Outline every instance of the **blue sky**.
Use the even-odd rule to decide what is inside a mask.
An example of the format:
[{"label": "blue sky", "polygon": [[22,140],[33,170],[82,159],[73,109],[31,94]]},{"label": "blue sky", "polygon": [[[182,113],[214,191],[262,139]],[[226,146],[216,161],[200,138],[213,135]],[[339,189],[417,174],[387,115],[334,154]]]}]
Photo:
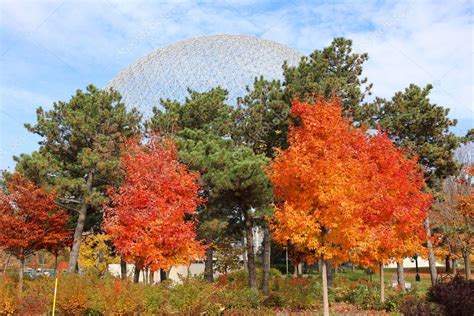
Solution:
[{"label": "blue sky", "polygon": [[455,132],[461,135],[474,126],[473,33],[472,16],[474,11],[472,1],[305,1],[209,1],[205,2],[183,1],[78,1],[68,0],[46,1],[15,1],[1,0],[0,8],[0,169],[14,168],[12,156],[37,150],[39,138],[25,131],[22,123],[35,121],[35,110],[39,105],[47,109],[57,100],[67,100],[79,88],[83,88],[90,83],[102,87],[125,66],[155,49],[182,39],[198,35],[230,33],[253,35],[285,44],[305,54],[328,45],[333,37],[344,36],[353,40],[356,51],[369,53],[370,60],[366,63],[365,74],[374,85],[374,96],[389,97],[413,83],[423,85],[433,83],[432,101],[451,109],[451,117],[460,120]]}]

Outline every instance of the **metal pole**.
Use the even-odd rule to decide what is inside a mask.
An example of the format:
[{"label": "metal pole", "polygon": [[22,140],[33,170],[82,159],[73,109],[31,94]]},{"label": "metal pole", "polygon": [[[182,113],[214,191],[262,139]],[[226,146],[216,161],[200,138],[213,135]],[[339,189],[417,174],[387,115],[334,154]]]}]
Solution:
[{"label": "metal pole", "polygon": [[53,301],[52,316],[56,315],[55,314],[56,299],[57,295],[57,291],[58,279],[57,274],[55,280],[54,294]]},{"label": "metal pole", "polygon": [[418,282],[422,281],[421,280],[419,273],[418,262],[417,258],[418,260],[418,255],[415,255],[416,272],[416,281]]}]

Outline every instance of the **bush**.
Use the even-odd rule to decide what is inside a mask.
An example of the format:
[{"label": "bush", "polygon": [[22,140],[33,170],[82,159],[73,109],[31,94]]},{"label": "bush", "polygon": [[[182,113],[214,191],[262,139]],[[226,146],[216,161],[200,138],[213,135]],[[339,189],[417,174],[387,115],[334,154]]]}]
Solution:
[{"label": "bush", "polygon": [[262,303],[265,307],[275,308],[284,307],[285,305],[285,299],[280,293],[276,292],[272,292],[268,297],[266,297]]},{"label": "bush", "polygon": [[54,279],[44,278],[39,278],[33,281],[26,281],[24,285],[25,286],[20,306],[19,314],[41,314],[46,311],[51,313],[52,307],[54,288]]},{"label": "bush", "polygon": [[74,274],[65,274],[60,276],[58,283],[57,298],[57,303],[56,305],[61,314],[77,315],[85,313],[89,306],[89,297],[95,297],[94,293],[90,293],[95,288],[93,280],[91,278]]},{"label": "bush", "polygon": [[443,306],[447,315],[468,315],[470,316],[474,314],[474,280],[467,280],[457,274],[452,280],[447,281],[443,280],[437,283],[429,289],[427,297],[429,301],[437,303]]},{"label": "bush", "polygon": [[259,307],[262,301],[262,297],[260,293],[256,290],[248,288],[239,289],[224,291],[221,293],[221,297],[223,300],[223,304],[226,308],[231,309],[236,309],[243,310],[254,309]]},{"label": "bush", "polygon": [[102,313],[119,314],[123,314],[133,312],[141,312],[144,308],[145,286],[127,281],[111,278],[103,278],[87,291],[90,303],[89,312],[94,311]]},{"label": "bush", "polygon": [[270,277],[273,278],[280,278],[282,277],[282,273],[280,272],[281,271],[275,268],[271,268],[270,271]]},{"label": "bush", "polygon": [[399,310],[403,315],[408,316],[435,316],[444,314],[443,308],[435,303],[428,302],[424,299],[419,297],[413,296],[405,296],[400,305]]},{"label": "bush", "polygon": [[0,315],[6,314],[7,315],[15,313],[18,309],[19,303],[17,296],[18,291],[15,282],[5,275],[4,277],[0,277]]},{"label": "bush", "polygon": [[182,314],[198,314],[207,309],[210,302],[210,297],[216,294],[212,284],[200,279],[191,278],[187,279],[183,279],[182,283],[170,288],[170,297],[169,301],[171,312],[174,312]]},{"label": "bush", "polygon": [[236,270],[238,271],[233,271],[227,274],[227,278],[228,282],[230,282],[233,288],[243,288],[247,286],[248,286],[248,275],[246,271],[244,270]]},{"label": "bush", "polygon": [[320,305],[322,294],[322,289],[319,281],[315,278],[309,277],[301,278],[280,279],[275,280],[272,287],[273,295],[279,296],[273,300],[282,300],[282,306],[286,306],[293,309],[314,309]]},{"label": "bush", "polygon": [[154,315],[159,314],[165,312],[164,305],[165,298],[165,294],[161,286],[147,286],[144,292],[144,308],[146,313],[150,313]]},{"label": "bush", "polygon": [[363,309],[383,309],[384,306],[380,303],[380,288],[372,284],[364,282],[361,282],[354,284],[352,290],[348,292],[345,298],[349,302],[359,306]]},{"label": "bush", "polygon": [[[228,274],[219,276],[219,279],[227,278],[227,281],[232,283],[231,286],[235,288],[243,288],[248,286],[248,272],[244,270],[237,270],[228,273]],[[282,276],[281,272],[278,269],[272,268],[270,270],[270,281],[276,279],[280,279]],[[263,278],[263,271],[261,268],[257,268],[256,270],[257,282],[257,286],[261,286]]]}]

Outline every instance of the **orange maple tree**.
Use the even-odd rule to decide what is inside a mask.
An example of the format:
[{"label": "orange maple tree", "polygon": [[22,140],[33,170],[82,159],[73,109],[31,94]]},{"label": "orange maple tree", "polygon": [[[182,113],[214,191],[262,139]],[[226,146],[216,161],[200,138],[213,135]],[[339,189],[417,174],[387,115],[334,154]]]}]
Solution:
[{"label": "orange maple tree", "polygon": [[359,263],[363,265],[373,267],[378,264],[381,275],[381,300],[384,301],[383,264],[392,261],[402,262],[405,257],[424,254],[425,250],[424,245],[427,239],[426,231],[424,224],[432,199],[431,195],[424,192],[425,184],[422,170],[418,164],[417,157],[410,158],[401,150],[395,147],[387,135],[379,130],[378,134],[368,139],[368,152],[372,167],[368,169],[369,171],[366,191],[371,197],[365,212],[361,214],[365,224],[362,228],[362,233],[367,239],[364,249],[359,253]]},{"label": "orange maple tree", "polygon": [[55,192],[36,185],[19,173],[14,173],[6,180],[6,191],[0,191],[0,246],[4,251],[13,255],[20,261],[21,265],[19,272],[19,291],[22,292],[22,284],[24,265],[26,258],[38,250],[46,248],[55,244],[62,244],[70,237],[70,233],[66,225],[68,220],[68,216],[58,205],[55,201],[58,195]]},{"label": "orange maple tree", "polygon": [[127,260],[134,263],[138,271],[144,268],[149,268],[155,271],[159,269],[166,269],[173,265],[185,263],[202,255],[203,249],[200,242],[196,240],[195,223],[192,218],[197,208],[202,201],[199,195],[200,188],[198,183],[199,177],[197,173],[190,172],[185,165],[178,161],[176,148],[171,140],[162,138],[158,135],[154,135],[145,140],[135,139],[129,140],[126,145],[126,150],[121,162],[121,171],[123,175],[123,181],[118,187],[112,186],[108,189],[109,204],[105,206],[105,213],[104,230],[109,234],[118,253]]},{"label": "orange maple tree", "polygon": [[300,124],[291,127],[289,135],[289,148],[279,153],[268,171],[276,198],[280,201],[275,210],[274,222],[275,239],[284,245],[290,242],[306,254],[308,261],[321,260],[322,265],[324,313],[329,314],[327,290],[326,259],[336,263],[348,261],[370,265],[415,254],[426,240],[423,225],[431,199],[430,195],[423,193],[424,181],[416,159],[407,159],[402,151],[396,149],[386,135],[380,132],[375,137],[351,125],[351,121],[343,117],[339,99],[326,100],[319,98],[312,104],[294,101],[291,114]]},{"label": "orange maple tree", "polygon": [[277,155],[268,172],[273,185],[276,198],[281,201],[275,211],[275,239],[285,245],[289,241],[301,250],[305,250],[309,261],[322,260],[324,310],[328,313],[326,266],[325,260],[336,262],[347,260],[347,252],[363,243],[364,237],[360,232],[363,221],[361,214],[368,199],[365,193],[369,163],[366,137],[361,131],[351,126],[350,121],[342,116],[341,107],[337,99],[326,100],[319,98],[312,104],[295,101],[292,106],[291,115],[298,118],[301,124],[291,127],[289,135],[289,148]]}]

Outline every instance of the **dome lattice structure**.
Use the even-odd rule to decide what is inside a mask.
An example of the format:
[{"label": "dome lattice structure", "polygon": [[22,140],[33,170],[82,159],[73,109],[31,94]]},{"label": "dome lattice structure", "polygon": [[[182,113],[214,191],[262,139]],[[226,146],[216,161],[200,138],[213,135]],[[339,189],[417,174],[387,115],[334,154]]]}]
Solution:
[{"label": "dome lattice structure", "polygon": [[229,93],[228,100],[230,104],[235,104],[237,97],[245,95],[246,86],[252,86],[255,78],[261,76],[267,79],[282,79],[283,75],[282,66],[285,60],[290,65],[297,65],[302,56],[299,52],[279,43],[250,36],[236,35],[211,35],[186,39],[156,50],[146,56],[139,59],[121,71],[107,86],[121,92],[125,105],[137,107],[146,113],[150,111],[153,106],[158,106],[161,98],[183,101],[188,94],[187,89],[190,88],[196,91],[203,92],[218,86],[227,89]]}]

